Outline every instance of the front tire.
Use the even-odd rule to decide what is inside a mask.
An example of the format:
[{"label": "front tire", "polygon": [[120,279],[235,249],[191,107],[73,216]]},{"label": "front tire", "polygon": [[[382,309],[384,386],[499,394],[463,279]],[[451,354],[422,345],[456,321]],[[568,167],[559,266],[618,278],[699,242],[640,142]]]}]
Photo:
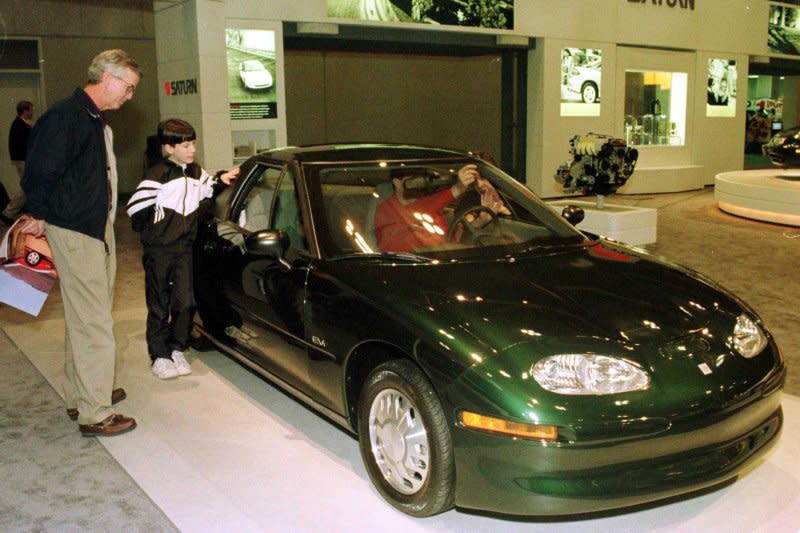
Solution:
[{"label": "front tire", "polygon": [[581,89],[581,95],[583,103],[594,103],[597,101],[598,93],[598,89],[596,85],[592,82],[585,82]]},{"label": "front tire", "polygon": [[387,501],[400,510],[412,516],[430,516],[449,510],[453,505],[455,473],[451,436],[443,409],[432,386],[418,367],[409,360],[399,359],[381,364],[370,373],[361,392],[358,407],[359,442],[362,459],[373,484]]}]

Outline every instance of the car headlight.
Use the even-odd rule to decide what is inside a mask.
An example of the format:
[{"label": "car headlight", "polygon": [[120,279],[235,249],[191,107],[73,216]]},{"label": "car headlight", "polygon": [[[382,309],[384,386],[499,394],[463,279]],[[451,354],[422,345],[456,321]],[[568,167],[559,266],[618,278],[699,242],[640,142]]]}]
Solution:
[{"label": "car headlight", "polygon": [[544,358],[531,366],[531,374],[540,386],[551,392],[568,395],[606,395],[648,389],[650,382],[650,377],[644,370],[632,363],[620,358],[595,354],[558,354]]},{"label": "car headlight", "polygon": [[742,314],[737,317],[732,336],[729,341],[733,348],[741,355],[746,358],[751,358],[756,356],[761,353],[767,344],[767,339],[759,326],[748,315]]}]

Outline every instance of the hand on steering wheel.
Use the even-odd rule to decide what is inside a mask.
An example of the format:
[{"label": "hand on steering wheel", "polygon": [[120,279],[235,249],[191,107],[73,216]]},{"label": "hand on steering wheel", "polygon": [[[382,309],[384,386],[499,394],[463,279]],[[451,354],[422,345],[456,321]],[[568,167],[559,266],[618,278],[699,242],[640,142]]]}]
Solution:
[{"label": "hand on steering wheel", "polygon": [[[446,237],[447,242],[462,242],[466,233],[472,242],[478,242],[478,231],[492,224],[493,233],[499,232],[499,226],[496,222],[498,216],[496,212],[489,208],[481,205],[477,205],[467,209],[458,216],[449,227]],[[480,215],[485,213],[490,217],[489,220],[479,226],[475,225],[474,222],[487,220]],[[472,214],[472,219],[467,218]]]}]

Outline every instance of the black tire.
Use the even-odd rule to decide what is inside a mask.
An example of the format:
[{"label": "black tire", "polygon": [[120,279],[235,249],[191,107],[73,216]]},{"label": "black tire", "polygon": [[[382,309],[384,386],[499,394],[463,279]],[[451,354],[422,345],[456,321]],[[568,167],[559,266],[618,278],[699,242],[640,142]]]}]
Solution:
[{"label": "black tire", "polygon": [[[419,368],[409,360],[397,359],[381,364],[370,373],[361,391],[358,406],[359,445],[363,462],[375,487],[390,504],[409,515],[421,517],[434,515],[452,509],[454,501],[455,470],[451,435],[441,404],[431,384]],[[397,428],[400,424],[381,424],[378,418],[388,411],[397,412],[398,408],[405,413],[400,418],[416,429],[401,436],[403,430]],[[399,465],[396,456],[398,452],[408,462],[413,462],[412,468],[406,469],[407,464]],[[388,434],[393,438],[394,446],[380,438]],[[380,405],[391,405],[393,409],[381,411]],[[417,453],[409,453],[415,440]],[[420,445],[420,437],[425,440],[426,445]],[[399,466],[397,470],[391,469],[393,465]],[[398,471],[404,469],[406,476]]]},{"label": "black tire", "polygon": [[581,88],[581,98],[583,102],[588,103],[595,103],[598,99],[598,88],[595,83],[591,82],[585,82]]}]

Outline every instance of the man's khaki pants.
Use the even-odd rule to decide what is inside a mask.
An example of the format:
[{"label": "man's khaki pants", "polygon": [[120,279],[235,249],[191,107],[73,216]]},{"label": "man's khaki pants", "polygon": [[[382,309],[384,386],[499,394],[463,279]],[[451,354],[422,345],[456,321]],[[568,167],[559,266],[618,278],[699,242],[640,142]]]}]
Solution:
[{"label": "man's khaki pants", "polygon": [[108,247],[108,253],[104,242],[81,233],[50,225],[46,229],[46,235],[54,256],[64,307],[66,331],[64,392],[67,408],[76,407],[79,411],[79,424],[94,424],[102,421],[113,413],[111,406],[111,394],[114,386],[116,351],[113,331],[112,306],[116,269],[115,246],[112,220],[108,219],[104,240]]}]

